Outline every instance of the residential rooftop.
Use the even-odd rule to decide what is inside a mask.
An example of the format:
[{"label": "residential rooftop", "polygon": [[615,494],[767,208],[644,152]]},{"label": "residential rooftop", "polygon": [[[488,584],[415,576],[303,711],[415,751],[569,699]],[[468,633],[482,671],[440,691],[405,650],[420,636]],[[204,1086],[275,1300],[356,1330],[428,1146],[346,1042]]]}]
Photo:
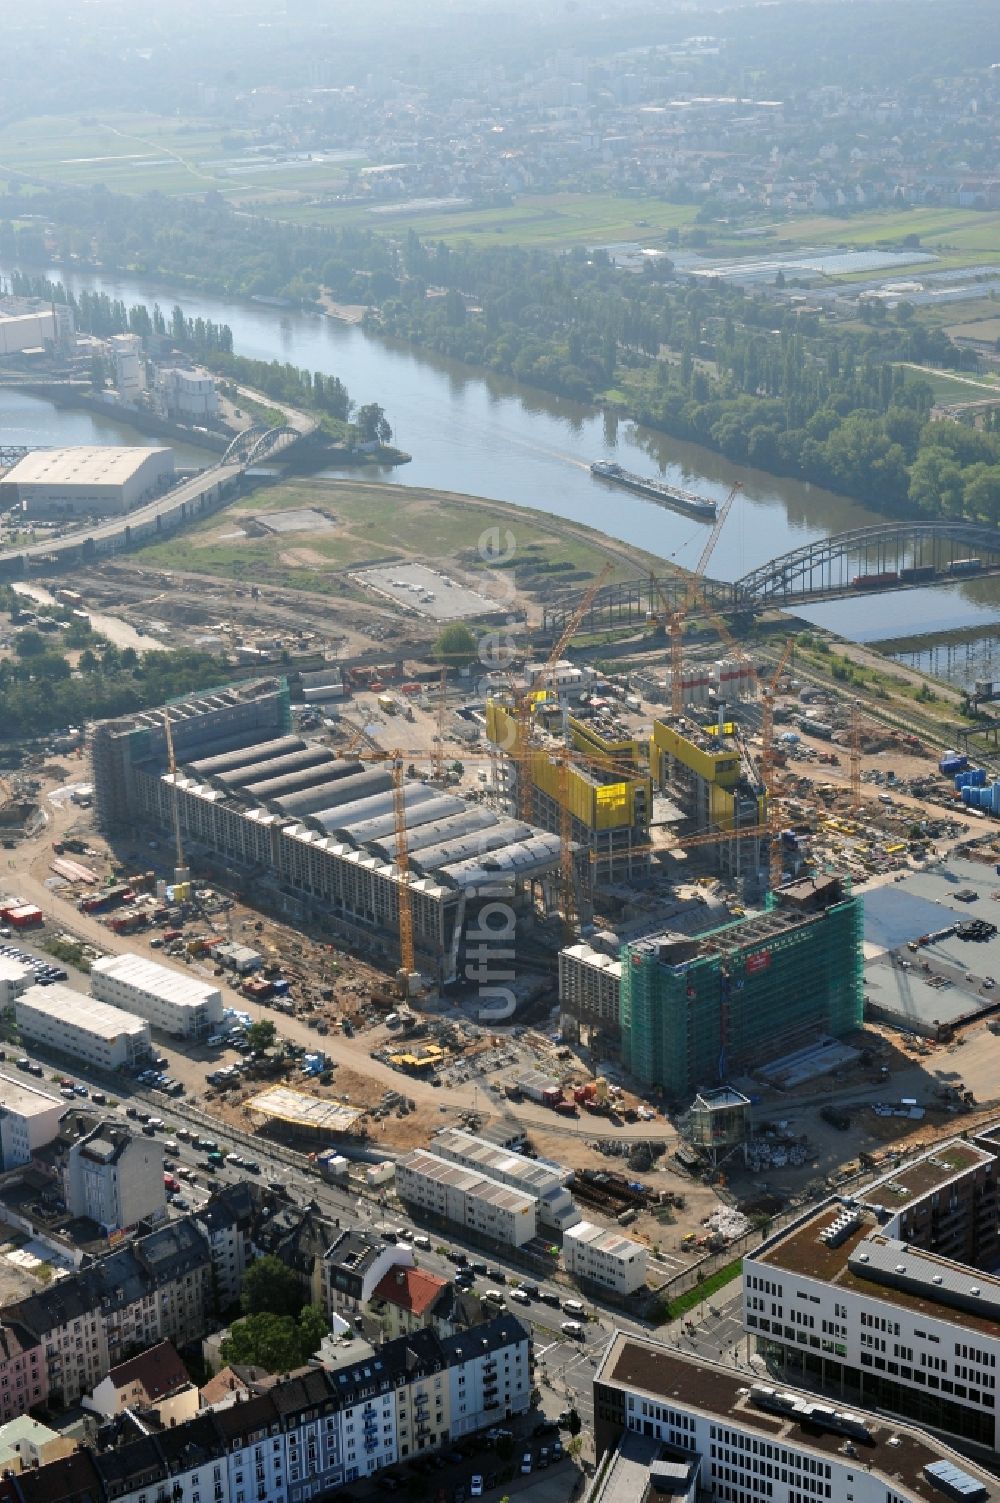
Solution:
[{"label": "residential rooftop", "polygon": [[883,1207],[891,1213],[911,1205],[928,1193],[935,1191],[979,1164],[996,1165],[996,1157],[985,1149],[961,1140],[953,1140],[936,1146],[930,1154],[894,1171],[868,1187],[857,1197],[866,1205]]},{"label": "residential rooftop", "polygon": [[[619,1332],[612,1337],[595,1373],[595,1384],[621,1388],[660,1402],[675,1400],[709,1419],[745,1426],[772,1442],[783,1443],[818,1458],[843,1460],[845,1434],[800,1421],[795,1415],[769,1412],[755,1403],[746,1375],[700,1356],[696,1359],[665,1345]],[[924,1469],[943,1460],[953,1463],[995,1498],[1000,1490],[998,1478],[918,1429],[900,1421],[886,1419],[851,1408],[850,1414],[867,1429],[867,1440],[852,1431],[851,1438],[861,1464],[884,1479],[888,1491],[897,1491],[900,1483],[915,1497],[941,1503],[941,1492],[925,1478]],[[783,1387],[780,1392],[793,1394],[806,1407],[820,1402],[815,1395]]]}]

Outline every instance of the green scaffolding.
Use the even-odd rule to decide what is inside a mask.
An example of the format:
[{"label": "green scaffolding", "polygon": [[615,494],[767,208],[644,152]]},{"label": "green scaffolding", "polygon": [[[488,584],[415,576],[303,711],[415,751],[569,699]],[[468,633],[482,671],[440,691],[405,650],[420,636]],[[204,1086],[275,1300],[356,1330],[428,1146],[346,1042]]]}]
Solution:
[{"label": "green scaffolding", "polygon": [[[622,948],[620,1019],[623,1064],[639,1081],[662,1087],[669,1096],[684,1100],[700,1087],[714,1085],[823,1034],[841,1037],[861,1025],[863,1014],[863,900],[849,894],[821,912],[793,917],[762,939],[760,921],[737,921],[707,935],[708,951],[673,966],[661,960],[656,943]],[[769,901],[768,914],[775,914],[775,905]]]}]

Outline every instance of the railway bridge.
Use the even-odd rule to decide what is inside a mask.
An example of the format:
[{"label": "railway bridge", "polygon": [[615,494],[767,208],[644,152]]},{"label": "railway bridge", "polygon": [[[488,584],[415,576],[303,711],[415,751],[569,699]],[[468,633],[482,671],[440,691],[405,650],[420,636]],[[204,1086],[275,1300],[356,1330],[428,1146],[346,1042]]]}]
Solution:
[{"label": "railway bridge", "polygon": [[[687,603],[691,617],[715,613],[731,615],[770,607],[787,608],[816,601],[910,587],[947,584],[961,579],[1000,573],[1000,528],[956,521],[894,522],[856,529],[813,541],[756,567],[735,581],[701,580]],[[633,579],[609,586],[598,593],[578,629],[583,634],[642,624],[680,606],[690,593],[690,576],[679,571],[664,578]],[[556,640],[574,611],[574,599],[544,607],[541,635]]]}]

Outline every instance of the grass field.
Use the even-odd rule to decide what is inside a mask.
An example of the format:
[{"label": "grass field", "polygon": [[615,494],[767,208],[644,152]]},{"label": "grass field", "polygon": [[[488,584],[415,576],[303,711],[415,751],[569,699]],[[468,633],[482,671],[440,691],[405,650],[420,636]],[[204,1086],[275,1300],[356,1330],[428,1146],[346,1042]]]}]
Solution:
[{"label": "grass field", "polygon": [[[485,569],[482,540],[491,528],[512,533],[515,562],[527,577],[533,563],[564,565],[571,576],[592,578],[608,561],[598,534],[579,536],[526,509],[477,503],[459,496],[380,483],[308,479],[263,488],[180,535],[142,549],[142,560],[163,568],[239,579],[248,578],[306,590],[326,589],[335,573],[364,562],[408,558],[436,563],[449,560],[466,570]],[[261,513],[306,506],[324,512],[334,525],[319,531],[247,536],[240,533]],[[622,566],[614,578],[639,572],[639,565],[631,571]],[[654,562],[635,551],[644,570]]]},{"label": "grass field", "polygon": [[952,404],[988,401],[991,397],[1000,400],[1000,380],[992,376],[954,375],[911,363],[905,363],[906,371],[931,385],[935,402]]},{"label": "grass field", "polygon": [[109,113],[98,116],[69,117],[47,116],[18,121],[0,129],[0,179],[16,173],[48,183],[84,186],[100,183],[117,192],[136,193],[153,190],[180,195],[214,189],[236,202],[281,203],[287,198],[336,190],[345,181],[345,160],[275,161],[270,154],[256,158],[245,151],[246,139],[236,126],[228,131],[198,119]]}]

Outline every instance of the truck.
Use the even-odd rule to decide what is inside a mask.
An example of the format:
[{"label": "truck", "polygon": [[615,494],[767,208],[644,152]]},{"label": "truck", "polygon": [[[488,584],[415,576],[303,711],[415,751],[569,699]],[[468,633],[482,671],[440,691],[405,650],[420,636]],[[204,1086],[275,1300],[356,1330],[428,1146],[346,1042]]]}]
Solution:
[{"label": "truck", "polygon": [[386,694],[379,694],[377,702],[379,707],[385,714],[394,715],[399,713],[399,706],[396,700],[392,695]]},{"label": "truck", "polygon": [[578,1105],[573,1101],[563,1100],[559,1100],[554,1103],[554,1110],[561,1115],[574,1117],[578,1116]]}]

